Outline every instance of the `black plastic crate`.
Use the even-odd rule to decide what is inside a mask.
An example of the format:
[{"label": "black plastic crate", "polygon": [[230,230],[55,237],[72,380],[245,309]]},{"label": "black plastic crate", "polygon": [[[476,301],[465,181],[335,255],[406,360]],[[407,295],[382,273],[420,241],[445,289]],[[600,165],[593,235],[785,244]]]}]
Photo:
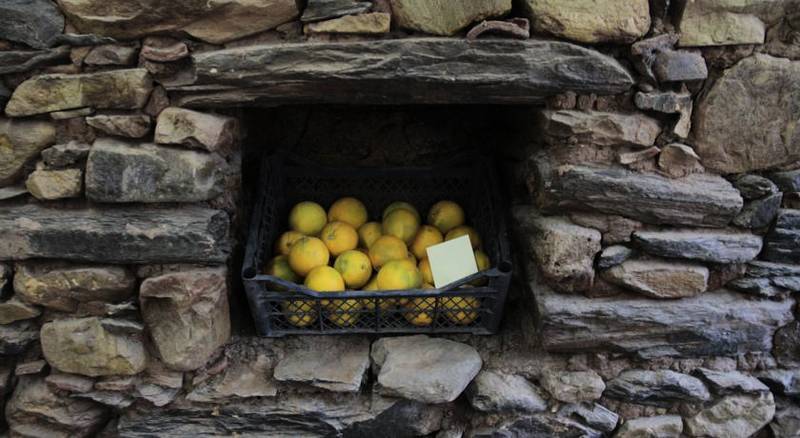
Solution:
[{"label": "black plastic crate", "polygon": [[[242,274],[248,300],[259,335],[272,337],[294,334],[409,333],[458,333],[491,334],[496,332],[501,320],[511,276],[511,259],[504,209],[492,160],[488,157],[476,154],[463,157],[443,166],[405,168],[359,168],[325,167],[280,154],[265,157],[261,170],[261,180],[249,231]],[[464,208],[468,224],[475,228],[482,237],[482,249],[489,257],[492,268],[440,289],[389,291],[349,291],[333,293],[317,292],[263,273],[263,266],[272,258],[275,240],[288,228],[288,212],[294,204],[306,200],[315,201],[327,209],[336,199],[353,195],[366,205],[371,221],[379,218],[384,207],[394,201],[405,201],[413,204],[424,218],[430,207],[439,200],[453,200]]]}]

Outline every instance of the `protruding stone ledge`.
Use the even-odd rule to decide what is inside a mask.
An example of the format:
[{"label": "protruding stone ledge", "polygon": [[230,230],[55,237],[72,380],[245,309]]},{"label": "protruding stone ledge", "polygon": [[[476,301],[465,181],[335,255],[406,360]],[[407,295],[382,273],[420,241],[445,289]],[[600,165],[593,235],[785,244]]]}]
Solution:
[{"label": "protruding stone ledge", "polygon": [[59,209],[35,205],[0,207],[0,260],[15,260],[35,258],[51,258],[106,263],[224,263],[230,251],[228,215],[223,211],[194,207],[175,209],[147,209],[140,205],[122,208]]},{"label": "protruding stone ledge", "polygon": [[596,51],[563,42],[495,39],[473,41],[437,38],[409,39],[336,43],[307,43],[253,46],[195,54],[196,81],[193,85],[173,88],[180,106],[211,106],[270,105],[285,103],[455,104],[460,103],[494,103],[517,104],[541,102],[545,97],[569,90],[581,93],[614,94],[627,90],[634,84],[630,74],[615,60]]}]

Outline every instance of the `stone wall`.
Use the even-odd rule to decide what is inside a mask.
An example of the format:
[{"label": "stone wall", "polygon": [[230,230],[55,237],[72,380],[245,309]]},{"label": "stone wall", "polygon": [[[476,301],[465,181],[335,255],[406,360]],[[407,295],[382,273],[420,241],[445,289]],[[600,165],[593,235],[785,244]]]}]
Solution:
[{"label": "stone wall", "polygon": [[[13,0],[0,3],[0,302],[0,432],[15,436],[437,436],[796,437],[800,428],[800,325],[796,303],[800,281],[800,5],[796,0],[727,1],[385,0],[174,0]],[[503,331],[496,336],[302,337],[273,340],[244,335],[231,327],[246,309],[236,309],[241,209],[242,145],[271,135],[241,111],[247,107],[321,103],[396,104],[511,104],[462,130],[463,142],[488,143],[507,170],[517,268]],[[394,144],[412,149],[414,162],[457,150],[461,136],[436,137],[459,128],[443,111],[427,119],[443,129],[415,126],[414,106],[395,113],[360,110],[370,128],[352,137],[361,143],[381,134],[379,116],[389,113],[407,136]],[[322,141],[328,134],[360,128],[293,109],[279,112],[274,122],[310,135],[295,144],[303,154],[335,155],[339,143]],[[358,149],[346,151],[364,164],[397,164],[409,154],[391,147],[360,161]],[[458,106],[449,115],[459,121],[468,110]]]}]

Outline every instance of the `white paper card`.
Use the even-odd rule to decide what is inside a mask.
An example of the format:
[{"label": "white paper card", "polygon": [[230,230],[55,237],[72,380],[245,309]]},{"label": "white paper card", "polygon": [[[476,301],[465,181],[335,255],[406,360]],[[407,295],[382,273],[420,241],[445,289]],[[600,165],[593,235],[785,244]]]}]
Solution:
[{"label": "white paper card", "polygon": [[477,264],[470,241],[469,236],[465,235],[427,248],[427,253],[434,281],[434,287],[439,288],[478,272]]}]

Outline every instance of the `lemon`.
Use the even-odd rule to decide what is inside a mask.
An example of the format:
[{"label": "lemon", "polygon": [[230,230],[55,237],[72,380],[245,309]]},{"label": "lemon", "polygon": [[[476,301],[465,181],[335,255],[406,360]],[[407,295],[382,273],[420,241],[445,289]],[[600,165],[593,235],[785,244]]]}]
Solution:
[{"label": "lemon", "polygon": [[333,323],[341,327],[353,326],[358,321],[362,307],[362,300],[350,299],[342,300],[341,298],[336,300],[332,300],[326,305],[327,317]]},{"label": "lemon", "polygon": [[422,284],[422,277],[418,268],[409,260],[394,260],[387,263],[381,268],[377,276],[377,282],[380,290],[395,290],[414,289],[419,288]]},{"label": "lemon", "polygon": [[363,288],[364,291],[375,291],[379,290],[378,286],[377,285],[377,275],[373,275],[367,283]]},{"label": "lemon", "polygon": [[409,251],[407,255],[407,259],[410,260],[415,266],[417,263],[417,259],[414,255],[414,254]]},{"label": "lemon", "polygon": [[282,255],[288,255],[291,247],[296,241],[306,236],[298,232],[294,231],[285,231],[279,238],[276,242],[275,247],[275,253]]},{"label": "lemon", "polygon": [[289,216],[289,223],[291,230],[295,231],[308,236],[313,236],[318,234],[327,223],[327,217],[324,209],[317,203],[307,201],[296,204],[291,210]]},{"label": "lemon", "polygon": [[347,287],[351,289],[358,289],[365,285],[369,280],[372,273],[372,266],[368,256],[357,250],[350,250],[344,252],[337,257],[334,263],[334,267],[342,276]]},{"label": "lemon", "polygon": [[309,300],[294,300],[290,301],[282,301],[281,306],[283,311],[287,316],[288,321],[293,325],[300,328],[308,326],[316,321],[317,316],[313,306],[313,301]]},{"label": "lemon", "polygon": [[345,283],[340,273],[334,268],[327,266],[317,266],[308,273],[304,283],[307,288],[320,292],[339,292],[345,290]]},{"label": "lemon", "polygon": [[296,242],[291,248],[288,258],[289,264],[294,272],[299,276],[304,277],[313,269],[319,266],[325,266],[329,263],[330,255],[328,248],[320,239],[313,237],[304,237]]},{"label": "lemon", "polygon": [[423,259],[427,257],[426,249],[430,246],[443,242],[443,237],[441,232],[435,227],[428,225],[422,225],[419,229],[410,246],[411,252],[419,259]]},{"label": "lemon", "polygon": [[436,299],[433,297],[427,297],[423,298],[416,298],[412,299],[403,305],[404,312],[403,313],[404,318],[411,324],[415,326],[428,326],[432,324],[435,312]]},{"label": "lemon", "polygon": [[411,204],[407,202],[393,202],[385,208],[382,214],[382,219],[384,219],[392,212],[398,209],[404,209],[409,211],[413,213],[419,223],[421,219],[420,215],[416,208]]},{"label": "lemon", "polygon": [[[478,271],[482,271],[486,270],[490,268],[490,261],[488,256],[483,252],[479,250],[474,251]],[[489,280],[484,278],[473,281],[471,284],[478,286],[485,285]]]},{"label": "lemon", "polygon": [[375,241],[382,235],[382,227],[381,223],[375,222],[369,222],[364,224],[358,228],[359,241],[361,246],[365,248],[370,248]]},{"label": "lemon", "polygon": [[432,272],[428,258],[424,258],[419,262],[418,267],[421,273],[424,283],[432,284],[434,283],[433,278]]},{"label": "lemon", "polygon": [[367,222],[368,218],[367,209],[361,201],[352,197],[346,197],[338,200],[333,203],[328,211],[327,217],[329,222],[340,221],[348,224],[357,229]]},{"label": "lemon", "polygon": [[382,225],[382,230],[384,235],[392,235],[401,239],[407,244],[411,243],[416,235],[419,228],[419,219],[409,210],[400,208],[393,211],[384,218]]},{"label": "lemon", "polygon": [[452,323],[458,325],[467,325],[473,323],[478,317],[478,313],[477,311],[480,307],[480,301],[475,297],[464,297],[458,296],[443,300],[443,306],[446,311],[443,312]]},{"label": "lemon", "polygon": [[344,222],[337,221],[328,223],[321,231],[320,237],[334,257],[346,251],[355,249],[358,244],[358,234],[354,227]]},{"label": "lemon", "polygon": [[465,221],[465,215],[463,209],[455,202],[446,200],[438,202],[431,207],[428,216],[428,223],[436,227],[444,234],[456,227],[463,225]]},{"label": "lemon", "polygon": [[369,250],[369,256],[373,266],[375,269],[379,269],[386,263],[393,260],[402,260],[407,258],[408,250],[405,243],[400,239],[394,236],[388,235],[384,235],[377,239]]},{"label": "lemon", "polygon": [[295,283],[299,282],[299,278],[290,267],[287,256],[283,255],[279,255],[270,260],[265,267],[264,273],[274,276],[287,281]]},{"label": "lemon", "polygon": [[463,225],[451,229],[446,235],[444,239],[448,241],[465,235],[469,236],[470,242],[473,249],[479,248],[481,244],[481,240],[479,235],[476,230],[469,226]]},{"label": "lemon", "polygon": [[[379,305],[382,311],[386,311],[394,308],[396,304],[395,299],[378,299]],[[364,286],[363,291],[377,291],[379,290],[377,282],[377,274],[372,276],[368,283]],[[360,300],[361,304],[364,309],[371,310],[375,309],[375,300],[376,299],[372,298]]]}]

